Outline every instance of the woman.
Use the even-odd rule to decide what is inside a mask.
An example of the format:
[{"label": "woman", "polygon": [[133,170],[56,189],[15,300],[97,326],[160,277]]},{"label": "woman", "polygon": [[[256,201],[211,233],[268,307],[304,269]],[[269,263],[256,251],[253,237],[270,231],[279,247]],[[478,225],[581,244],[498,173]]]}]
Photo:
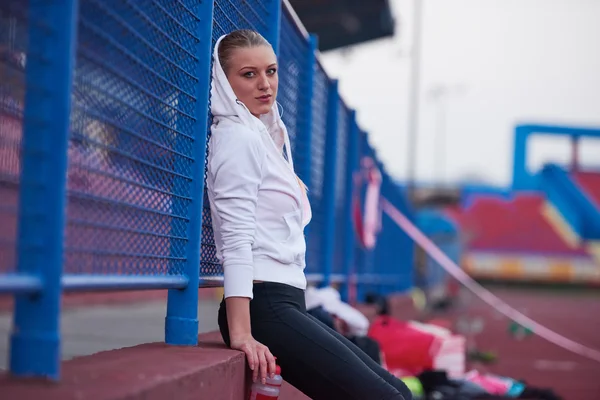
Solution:
[{"label": "woman", "polygon": [[214,52],[211,98],[211,111],[214,116],[209,147],[207,185],[218,256],[224,267],[224,298],[219,311],[219,326],[225,343],[232,348],[244,351],[255,381],[275,373],[275,355],[286,380],[314,400],[325,399],[411,399],[410,393],[403,383],[383,369],[345,338],[307,314],[304,297],[306,279],[304,274],[306,245],[303,230],[312,217],[305,187],[294,171],[288,134],[278,112],[276,100],[278,88],[277,59],[270,44],[257,31],[239,30],[222,37],[217,41]]}]

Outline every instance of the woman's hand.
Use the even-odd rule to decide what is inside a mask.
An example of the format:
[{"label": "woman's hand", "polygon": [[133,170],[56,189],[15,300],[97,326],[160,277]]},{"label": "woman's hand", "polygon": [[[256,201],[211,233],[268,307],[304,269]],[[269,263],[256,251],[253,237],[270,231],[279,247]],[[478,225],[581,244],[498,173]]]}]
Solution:
[{"label": "woman's hand", "polygon": [[273,377],[276,371],[275,359],[267,347],[255,340],[251,334],[251,330],[249,304],[250,299],[245,297],[230,297],[226,299],[227,315],[230,337],[230,348],[243,351],[246,355],[250,369],[253,371],[253,381],[256,382],[259,377],[263,383],[266,383],[267,374]]},{"label": "woman's hand", "polygon": [[253,380],[255,383],[260,376],[262,384],[266,383],[267,374],[268,376],[273,377],[276,371],[276,367],[275,358],[266,346],[255,340],[250,334],[237,337],[230,337],[230,348],[243,351],[246,355],[249,366],[253,373]]}]

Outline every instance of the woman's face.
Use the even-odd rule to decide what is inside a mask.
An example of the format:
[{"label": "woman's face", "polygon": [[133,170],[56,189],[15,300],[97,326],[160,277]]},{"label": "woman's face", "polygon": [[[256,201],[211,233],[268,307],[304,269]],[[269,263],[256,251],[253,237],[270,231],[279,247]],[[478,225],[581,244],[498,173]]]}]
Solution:
[{"label": "woman's face", "polygon": [[278,86],[277,60],[275,54],[270,46],[260,46],[249,48],[241,48],[234,50],[231,56],[226,74],[230,84],[238,100],[245,104],[251,113],[256,117],[269,112],[276,98]]}]

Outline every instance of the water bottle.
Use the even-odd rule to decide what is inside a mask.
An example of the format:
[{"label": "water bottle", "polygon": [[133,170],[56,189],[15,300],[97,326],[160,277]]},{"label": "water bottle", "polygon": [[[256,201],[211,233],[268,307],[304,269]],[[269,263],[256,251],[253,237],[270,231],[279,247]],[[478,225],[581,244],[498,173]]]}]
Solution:
[{"label": "water bottle", "polygon": [[279,398],[280,390],[283,380],[281,376],[281,370],[279,366],[276,366],[276,372],[273,378],[267,376],[265,385],[260,381],[254,382],[251,388],[250,400],[276,400]]}]

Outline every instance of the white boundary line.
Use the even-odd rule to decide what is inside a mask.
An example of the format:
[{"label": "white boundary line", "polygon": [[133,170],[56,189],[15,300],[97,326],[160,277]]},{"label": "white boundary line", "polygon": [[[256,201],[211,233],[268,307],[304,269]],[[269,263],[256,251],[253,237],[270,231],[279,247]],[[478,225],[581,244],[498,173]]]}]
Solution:
[{"label": "white boundary line", "polygon": [[530,329],[537,335],[558,346],[577,354],[595,361],[600,362],[600,351],[583,345],[563,336],[540,324],[516,310],[476,282],[470,277],[417,228],[416,226],[388,201],[382,198],[382,208],[401,229],[418,244],[451,275],[481,299],[492,307],[512,320]]}]

